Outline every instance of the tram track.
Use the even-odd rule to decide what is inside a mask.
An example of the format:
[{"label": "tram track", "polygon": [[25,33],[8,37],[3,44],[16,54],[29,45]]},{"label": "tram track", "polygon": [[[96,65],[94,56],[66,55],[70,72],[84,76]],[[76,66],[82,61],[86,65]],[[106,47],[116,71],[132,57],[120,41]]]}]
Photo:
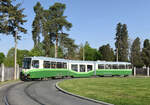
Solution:
[{"label": "tram track", "polygon": [[44,104],[32,96],[29,92],[28,90],[27,92],[28,88],[32,87],[30,86],[39,82],[34,82],[30,84],[24,89],[24,92],[26,95],[37,103],[41,105],[46,105]]},{"label": "tram track", "polygon": [[44,81],[40,81],[24,82],[20,82],[10,86],[6,88],[2,96],[3,96],[3,104],[1,105],[104,105],[102,104],[95,103],[87,100],[82,99],[78,97],[71,96],[62,92],[57,89],[56,89],[55,85],[59,80],[50,80],[46,81],[48,80]]},{"label": "tram track", "polygon": [[16,84],[14,84],[8,87],[5,91],[5,95],[3,96],[3,100],[5,104],[6,105],[11,105],[8,99],[8,95],[11,89],[16,86],[24,83],[25,82],[20,82]]},{"label": "tram track", "polygon": [[[12,89],[13,88],[24,83],[25,82],[22,82],[15,84],[8,87],[5,91],[5,95],[3,97],[4,104],[7,105],[14,105],[10,103],[12,102],[10,101],[9,100],[9,93]],[[37,81],[35,82],[33,82],[27,85],[24,89],[24,91],[25,95],[40,105],[46,105],[42,103],[35,98],[31,95],[30,94],[27,90],[29,90],[27,89],[31,87],[30,86],[35,84],[38,83]]]}]

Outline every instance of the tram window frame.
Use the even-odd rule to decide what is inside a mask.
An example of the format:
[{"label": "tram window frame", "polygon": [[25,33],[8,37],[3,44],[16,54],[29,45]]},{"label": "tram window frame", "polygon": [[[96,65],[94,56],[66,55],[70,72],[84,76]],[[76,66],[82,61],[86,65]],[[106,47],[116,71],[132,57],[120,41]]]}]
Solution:
[{"label": "tram window frame", "polygon": [[56,68],[56,62],[52,61],[51,64],[51,68]]},{"label": "tram window frame", "polygon": [[65,62],[63,62],[63,68],[67,69],[67,63]]},{"label": "tram window frame", "polygon": [[[80,69],[80,72],[86,72],[86,65],[82,64],[79,65]],[[84,67],[82,70],[83,65]]]},{"label": "tram window frame", "polygon": [[127,65],[126,66],[127,69],[132,69],[132,65],[129,64]]},{"label": "tram window frame", "polygon": [[56,68],[62,68],[62,62],[57,62],[57,64]]},{"label": "tram window frame", "polygon": [[[71,70],[78,72],[78,64],[71,64]],[[75,70],[73,66],[77,66],[75,68]]]},{"label": "tram window frame", "polygon": [[112,69],[118,69],[119,68],[118,64],[113,64],[112,67]]},{"label": "tram window frame", "polygon": [[[120,64],[119,67],[119,69],[126,69],[126,65],[122,64]],[[124,66],[124,67],[123,68],[123,66]]]},{"label": "tram window frame", "polygon": [[25,58],[23,59],[23,63],[22,67],[25,69],[30,69],[31,67],[31,58]]},{"label": "tram window frame", "polygon": [[[94,70],[93,69],[93,65],[87,65],[87,72],[90,71]],[[88,67],[91,66],[91,68]]]},{"label": "tram window frame", "polygon": [[105,69],[111,69],[111,64],[105,64]]},{"label": "tram window frame", "polygon": [[105,69],[105,65],[103,64],[98,64],[98,69]]},{"label": "tram window frame", "polygon": [[[51,68],[51,62],[49,61],[44,61],[43,64],[43,68]],[[47,66],[47,64],[48,64],[48,65]]]},{"label": "tram window frame", "polygon": [[35,68],[39,68],[39,60],[32,60],[32,67]]}]

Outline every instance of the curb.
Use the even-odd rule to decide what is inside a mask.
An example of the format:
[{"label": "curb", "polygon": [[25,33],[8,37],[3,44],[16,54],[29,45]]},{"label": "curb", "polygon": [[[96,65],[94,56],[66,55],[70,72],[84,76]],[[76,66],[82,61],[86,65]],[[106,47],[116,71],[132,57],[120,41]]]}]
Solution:
[{"label": "curb", "polygon": [[105,105],[115,105],[113,104],[107,103],[105,102],[92,99],[78,95],[68,92],[64,90],[58,86],[58,83],[62,81],[60,81],[56,83],[55,86],[58,90],[69,95],[83,99],[89,101],[100,104]]}]

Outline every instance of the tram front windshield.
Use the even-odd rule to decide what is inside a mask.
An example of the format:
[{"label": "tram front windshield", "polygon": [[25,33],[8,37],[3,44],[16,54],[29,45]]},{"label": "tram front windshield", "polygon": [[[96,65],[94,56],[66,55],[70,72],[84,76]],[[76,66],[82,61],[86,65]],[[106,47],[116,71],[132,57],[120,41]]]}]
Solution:
[{"label": "tram front windshield", "polygon": [[24,58],[23,63],[23,69],[30,69],[31,65],[31,58]]}]

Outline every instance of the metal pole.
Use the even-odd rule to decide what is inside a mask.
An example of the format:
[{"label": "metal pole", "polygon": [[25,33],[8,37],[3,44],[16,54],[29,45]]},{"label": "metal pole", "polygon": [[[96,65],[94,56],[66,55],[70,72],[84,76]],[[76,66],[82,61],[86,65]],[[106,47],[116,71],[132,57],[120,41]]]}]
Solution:
[{"label": "metal pole", "polygon": [[57,55],[56,50],[56,42],[55,45],[55,59]]},{"label": "metal pole", "polygon": [[17,32],[15,32],[15,38],[14,36],[15,44],[15,54],[14,58],[15,56],[14,65],[14,80],[16,80],[16,72],[17,64],[16,66],[17,62]]},{"label": "metal pole", "polygon": [[149,67],[147,67],[147,75],[149,78]]},{"label": "metal pole", "polygon": [[116,49],[117,51],[117,55],[116,58],[117,56],[116,60],[118,63],[118,48]]},{"label": "metal pole", "polygon": [[136,76],[136,67],[134,67],[134,76]]},{"label": "metal pole", "polygon": [[85,53],[84,44],[83,47],[83,62],[85,59]]}]

